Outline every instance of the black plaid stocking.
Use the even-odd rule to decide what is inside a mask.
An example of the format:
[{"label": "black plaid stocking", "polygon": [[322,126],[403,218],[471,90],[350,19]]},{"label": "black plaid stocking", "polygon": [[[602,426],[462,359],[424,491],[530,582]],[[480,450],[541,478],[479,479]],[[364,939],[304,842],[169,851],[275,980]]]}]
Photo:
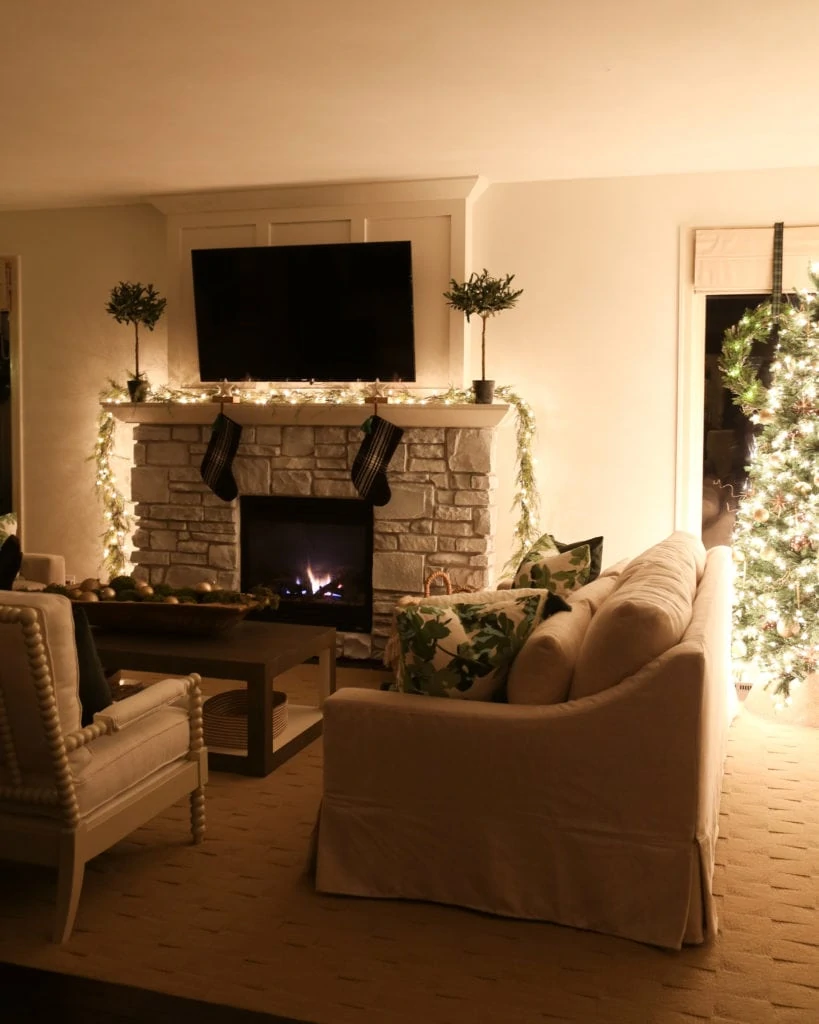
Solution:
[{"label": "black plaid stocking", "polygon": [[231,467],[240,441],[242,430],[241,426],[220,412],[212,424],[211,438],[201,464],[201,474],[204,481],[218,497],[225,501],[231,501],[238,496],[238,488],[232,473]]},{"label": "black plaid stocking", "polygon": [[362,428],[366,435],[356,456],[351,471],[352,480],[361,497],[378,506],[386,505],[390,501],[391,493],[386,476],[386,469],[403,434],[403,430],[375,414],[367,420]]}]

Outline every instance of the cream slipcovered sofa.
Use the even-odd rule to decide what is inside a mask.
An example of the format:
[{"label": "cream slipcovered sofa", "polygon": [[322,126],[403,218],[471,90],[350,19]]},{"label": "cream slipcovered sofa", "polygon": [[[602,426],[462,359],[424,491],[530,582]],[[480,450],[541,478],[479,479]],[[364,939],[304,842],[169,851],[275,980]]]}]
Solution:
[{"label": "cream slipcovered sofa", "polygon": [[332,695],[324,705],[324,792],[316,838],[316,886],[321,892],[430,900],[516,917],[552,921],[673,948],[703,941],[717,932],[712,880],[727,729],[735,709],[729,662],[732,563],[728,547],[705,550],[695,537],[678,532],[635,559],[572,594],[572,612],[560,612],[536,628],[517,657],[508,680],[509,704],[450,699],[349,688]]}]

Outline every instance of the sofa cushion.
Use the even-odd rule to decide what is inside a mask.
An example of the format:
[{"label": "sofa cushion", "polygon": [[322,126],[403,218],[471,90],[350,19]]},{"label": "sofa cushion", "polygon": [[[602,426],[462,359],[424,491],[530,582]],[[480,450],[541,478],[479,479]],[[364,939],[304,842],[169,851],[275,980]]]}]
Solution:
[{"label": "sofa cushion", "polygon": [[631,561],[616,580],[616,590],[602,605],[590,624],[582,643],[569,693],[570,699],[577,699],[608,689],[634,673],[680,641],[689,622],[698,580],[704,568],[705,552],[700,540],[687,533],[677,532]]},{"label": "sofa cushion", "polygon": [[603,569],[600,574],[600,577],[619,576],[629,563],[629,558],[624,558]]},{"label": "sofa cushion", "polygon": [[513,584],[513,589],[524,588],[543,588],[563,597],[580,588],[590,581],[591,565],[591,554],[588,544],[584,544],[561,553],[544,553],[532,549],[524,558],[516,574]]},{"label": "sofa cushion", "polygon": [[489,700],[503,687],[509,667],[532,630],[542,617],[547,600],[554,610],[567,607],[558,597],[542,592],[526,596],[510,596],[510,600],[482,603],[460,603],[444,606],[425,602],[408,604],[398,609],[396,619],[399,653],[393,690],[475,700]]},{"label": "sofa cushion", "polygon": [[536,626],[510,668],[507,683],[508,703],[545,705],[563,702],[567,699],[577,659],[585,635],[593,616],[604,599],[613,592],[617,582],[615,577],[611,576],[594,581],[571,594],[567,602],[572,611],[555,614]]},{"label": "sofa cushion", "polygon": [[602,576],[572,593],[567,599],[568,604],[572,607],[582,603],[588,604],[592,614],[596,613],[601,605],[616,589],[619,584],[618,575],[613,574]]}]

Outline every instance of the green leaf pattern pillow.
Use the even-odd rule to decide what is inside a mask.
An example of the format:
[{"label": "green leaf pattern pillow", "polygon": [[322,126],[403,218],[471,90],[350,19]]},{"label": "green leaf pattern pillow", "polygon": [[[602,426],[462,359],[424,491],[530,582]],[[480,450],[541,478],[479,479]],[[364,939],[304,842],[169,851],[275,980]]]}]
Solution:
[{"label": "green leaf pattern pillow", "polygon": [[17,533],[17,519],[15,513],[8,513],[0,516],[0,545],[6,540],[8,536]]},{"label": "green leaf pattern pillow", "polygon": [[400,649],[395,681],[390,688],[397,691],[473,700],[489,700],[503,685],[511,663],[542,616],[546,595],[528,595],[500,603],[460,603],[445,607],[422,603],[404,606],[397,612],[396,625]]},{"label": "green leaf pattern pillow", "polygon": [[587,584],[591,577],[591,552],[588,544],[583,544],[564,552],[538,550],[539,541],[525,556],[516,574],[512,588],[542,588],[562,597]]}]

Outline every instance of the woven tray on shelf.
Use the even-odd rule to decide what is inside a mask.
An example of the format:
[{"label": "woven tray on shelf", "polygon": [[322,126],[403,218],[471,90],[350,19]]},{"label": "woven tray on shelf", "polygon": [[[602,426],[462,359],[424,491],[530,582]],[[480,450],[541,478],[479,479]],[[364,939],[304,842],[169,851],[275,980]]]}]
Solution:
[{"label": "woven tray on shelf", "polygon": [[[204,741],[206,746],[246,749],[248,745],[247,704],[247,692],[244,688],[224,692],[206,699],[203,707]],[[273,735],[274,739],[286,730],[288,722],[287,696],[284,692],[273,690]]]},{"label": "woven tray on shelf", "polygon": [[206,634],[222,631],[238,623],[251,609],[253,605],[210,603],[206,604],[123,601],[80,601],[91,625],[99,628],[119,631]]}]

